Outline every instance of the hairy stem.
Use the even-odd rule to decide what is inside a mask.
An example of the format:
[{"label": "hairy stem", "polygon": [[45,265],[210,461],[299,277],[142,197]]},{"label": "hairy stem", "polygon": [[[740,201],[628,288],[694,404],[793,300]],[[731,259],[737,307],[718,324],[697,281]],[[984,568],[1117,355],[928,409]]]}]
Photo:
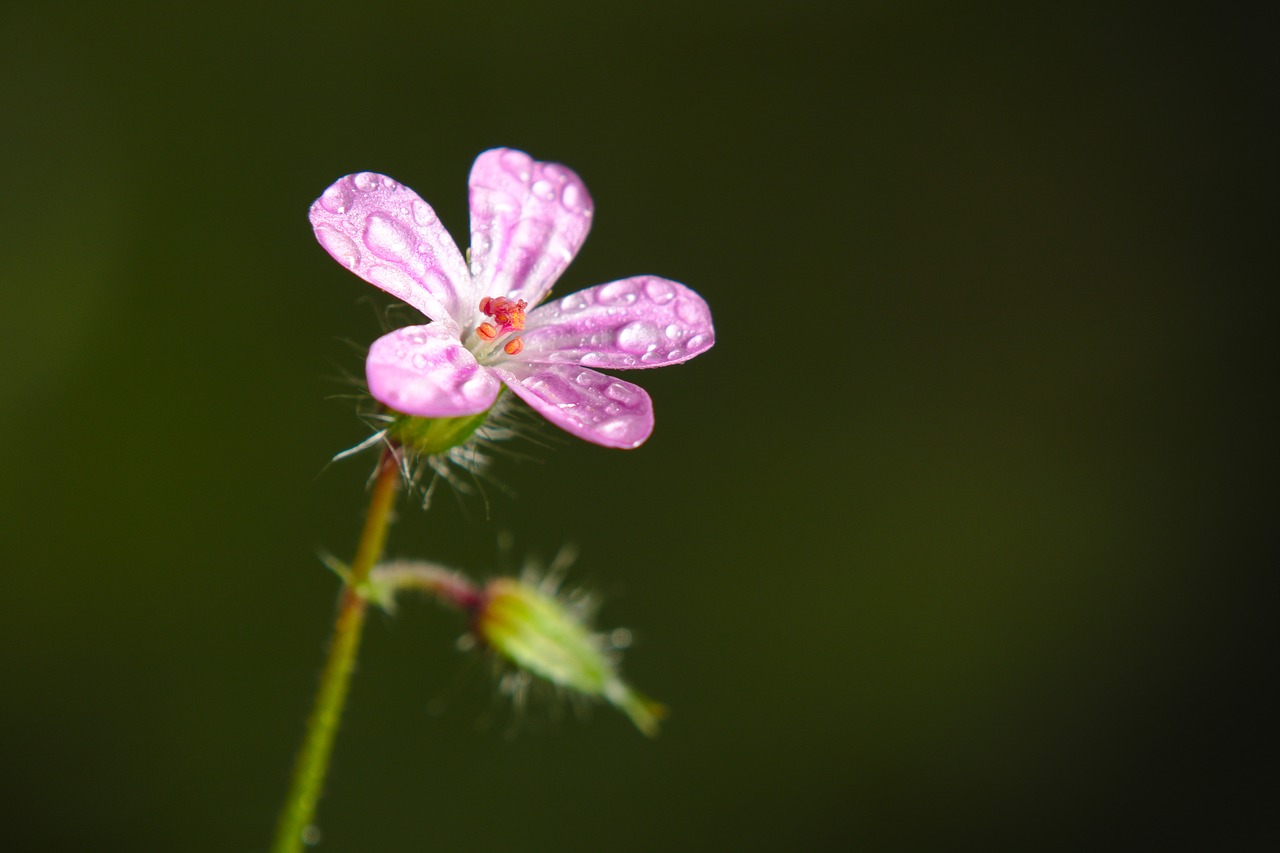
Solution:
[{"label": "hairy stem", "polygon": [[367,605],[361,590],[382,553],[398,490],[400,472],[394,452],[387,447],[379,461],[366,518],[348,580],[341,594],[331,641],[312,712],[307,722],[304,740],[297,757],[289,793],[280,816],[273,853],[299,853],[306,842],[322,790],[336,732],[345,702],[359,646]]}]

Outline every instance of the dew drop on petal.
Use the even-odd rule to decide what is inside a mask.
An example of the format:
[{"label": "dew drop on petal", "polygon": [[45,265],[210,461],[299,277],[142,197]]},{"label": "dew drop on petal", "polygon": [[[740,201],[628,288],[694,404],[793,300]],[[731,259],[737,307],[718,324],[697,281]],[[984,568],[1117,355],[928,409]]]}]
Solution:
[{"label": "dew drop on petal", "polygon": [[425,369],[429,363],[429,359],[425,353],[416,353],[412,360],[414,367],[420,370]]},{"label": "dew drop on petal", "polygon": [[356,188],[361,191],[368,192],[377,189],[378,185],[378,177],[375,173],[363,172],[353,176],[353,182]]},{"label": "dew drop on petal", "polygon": [[665,304],[675,297],[675,292],[674,287],[668,282],[658,279],[650,279],[644,286],[644,290],[650,300],[657,304]]},{"label": "dew drop on petal", "polygon": [[587,299],[580,293],[573,293],[562,300],[559,304],[561,313],[570,313],[577,312],[589,307]]},{"label": "dew drop on petal", "polygon": [[595,426],[595,431],[615,440],[621,439],[627,436],[631,431],[632,427],[632,423],[630,419],[625,417],[617,417],[603,422]]},{"label": "dew drop on petal", "polygon": [[706,336],[702,334],[696,334],[688,339],[685,343],[689,349],[693,350],[700,349],[706,341]]},{"label": "dew drop on petal", "polygon": [[669,351],[666,355],[666,360],[678,360],[684,358],[687,354],[685,350],[677,348]]},{"label": "dew drop on petal", "polygon": [[505,170],[516,176],[522,181],[528,181],[530,177],[529,171],[533,162],[531,157],[523,152],[509,149],[503,152],[500,159]]},{"label": "dew drop on petal", "polygon": [[349,202],[348,193],[344,182],[340,181],[327,188],[319,200],[321,207],[330,213],[344,214]]},{"label": "dew drop on petal", "polygon": [[561,201],[563,206],[567,209],[574,212],[581,210],[582,204],[582,195],[576,183],[571,181],[564,188],[561,195]]},{"label": "dew drop on petal", "polygon": [[604,391],[605,396],[627,407],[634,407],[641,399],[640,392],[632,386],[614,380]]},{"label": "dew drop on petal", "polygon": [[665,334],[668,339],[674,340],[679,338],[683,332],[682,327],[676,324],[669,324],[665,329]]},{"label": "dew drop on petal", "polygon": [[583,371],[576,376],[575,381],[581,386],[590,388],[595,384],[595,380],[597,375],[587,371]]},{"label": "dew drop on petal", "polygon": [[636,321],[626,325],[617,334],[617,346],[624,351],[637,354],[643,353],[653,348],[657,343],[660,337],[659,329],[652,323],[645,321]]},{"label": "dew drop on petal", "polygon": [[583,400],[582,395],[565,380],[556,376],[544,376],[539,377],[529,388],[543,399],[558,406],[567,408],[575,406]]},{"label": "dew drop on petal", "polygon": [[618,281],[605,285],[596,292],[598,303],[605,305],[628,304],[635,302],[637,298],[634,282],[629,281]]},{"label": "dew drop on petal", "polygon": [[319,225],[314,229],[318,240],[333,257],[346,267],[353,268],[360,259],[360,252],[356,244],[353,240],[327,225]]},{"label": "dew drop on petal", "polygon": [[531,188],[532,193],[537,197],[545,201],[555,200],[556,192],[552,184],[545,180],[539,180],[534,182]]},{"label": "dew drop on petal", "polygon": [[423,227],[428,226],[435,222],[437,218],[432,208],[426,203],[420,199],[414,199],[412,203],[412,212],[413,218],[416,224]]},{"label": "dew drop on petal", "polygon": [[405,273],[398,269],[383,265],[376,265],[368,268],[365,273],[365,277],[384,290],[402,299],[406,298],[413,291],[415,284]]},{"label": "dew drop on petal", "polygon": [[387,216],[377,213],[369,215],[363,237],[365,244],[378,256],[388,260],[400,261],[409,253],[409,236],[405,228]]}]

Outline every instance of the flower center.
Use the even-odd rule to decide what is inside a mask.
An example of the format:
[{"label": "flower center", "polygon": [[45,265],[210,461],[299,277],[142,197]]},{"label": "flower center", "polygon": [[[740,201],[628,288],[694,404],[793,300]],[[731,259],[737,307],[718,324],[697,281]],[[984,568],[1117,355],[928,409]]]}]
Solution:
[{"label": "flower center", "polygon": [[[488,343],[492,343],[502,336],[524,329],[527,305],[526,300],[512,300],[505,297],[483,297],[478,307],[482,314],[492,319],[493,322],[485,321],[480,323],[475,330],[475,334],[482,340]],[[503,350],[509,355],[515,355],[523,349],[523,343],[517,335],[503,344]]]}]

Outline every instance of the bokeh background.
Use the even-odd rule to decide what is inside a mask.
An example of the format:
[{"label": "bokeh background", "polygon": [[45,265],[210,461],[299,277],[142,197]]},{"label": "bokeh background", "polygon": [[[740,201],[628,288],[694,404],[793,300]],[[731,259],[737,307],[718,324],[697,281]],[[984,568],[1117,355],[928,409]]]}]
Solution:
[{"label": "bokeh background", "polygon": [[32,851],[265,851],[318,671],[337,588],[315,553],[352,551],[372,457],[326,463],[367,434],[342,395],[388,303],[320,250],[305,219],[309,203],[337,176],[364,168],[389,173],[427,197],[455,234],[466,231],[466,173],[479,150],[505,144],[575,168],[597,199],[596,227],[559,292],[645,272],[689,283],[713,305],[719,343],[699,360],[639,377],[656,399],[658,430],[643,450],[623,453],[558,439],[515,446],[483,497],[443,494],[428,514],[405,508],[389,549],[492,574],[577,546],[569,582],[601,596],[601,625],[634,631],[625,672],[674,711],[652,743],[607,707],[584,719],[553,701],[518,715],[494,693],[487,663],[454,648],[462,622],[428,602],[371,622],[320,818],[321,850],[765,851],[1132,848],[1178,840],[1207,849],[1256,849],[1275,839],[1270,637],[1274,595],[1261,534],[1275,531],[1274,438],[1261,413],[1276,391],[1272,373],[1275,137],[1264,132],[1276,92],[1272,21],[1217,12],[941,3],[150,3],[8,4],[0,15],[0,447],[6,614],[0,622],[0,847]]}]

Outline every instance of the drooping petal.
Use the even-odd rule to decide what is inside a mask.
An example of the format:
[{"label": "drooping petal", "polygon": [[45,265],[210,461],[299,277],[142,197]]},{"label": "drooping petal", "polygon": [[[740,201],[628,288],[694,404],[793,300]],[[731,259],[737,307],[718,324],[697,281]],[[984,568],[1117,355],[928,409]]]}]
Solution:
[{"label": "drooping petal", "polygon": [[575,365],[536,365],[507,361],[492,368],[515,394],[555,425],[580,438],[603,446],[627,449],[638,447],[651,434],[654,424],[652,403],[647,393],[639,386]]},{"label": "drooping petal", "polygon": [[709,349],[714,344],[714,330],[709,308],[700,296],[682,284],[654,276],[639,276],[579,291],[530,312],[522,338],[524,347],[517,360],[535,363],[569,363],[612,369],[657,367],[685,361]]},{"label": "drooping petal", "polygon": [[311,207],[310,217],[318,240],[335,259],[369,282],[412,305],[431,319],[458,328],[455,319],[461,306],[472,301],[470,277],[462,254],[430,206],[410,189],[385,176],[373,173],[350,174],[331,185]]},{"label": "drooping petal", "polygon": [[376,400],[402,413],[425,417],[453,417],[479,413],[493,404],[501,387],[499,380],[489,369],[479,365],[472,353],[441,323],[402,328],[381,337],[371,346],[366,363],[366,373],[370,392]]},{"label": "drooping petal", "polygon": [[526,300],[531,307],[539,303],[584,243],[591,224],[592,202],[584,185],[575,173],[560,164],[536,162],[523,152],[510,149],[494,149],[481,153],[470,172],[471,269],[480,296],[499,296]]}]

